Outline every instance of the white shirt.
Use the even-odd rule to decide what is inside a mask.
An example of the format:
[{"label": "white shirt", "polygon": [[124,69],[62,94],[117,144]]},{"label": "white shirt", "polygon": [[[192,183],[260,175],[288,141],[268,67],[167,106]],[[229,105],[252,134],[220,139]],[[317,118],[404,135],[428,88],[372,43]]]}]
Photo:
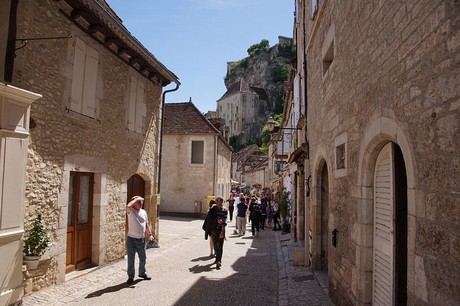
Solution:
[{"label": "white shirt", "polygon": [[148,217],[146,212],[143,208],[138,211],[134,209],[131,209],[130,213],[128,215],[128,235],[129,237],[138,239],[140,238],[144,238],[145,236],[146,225],[148,221]]}]

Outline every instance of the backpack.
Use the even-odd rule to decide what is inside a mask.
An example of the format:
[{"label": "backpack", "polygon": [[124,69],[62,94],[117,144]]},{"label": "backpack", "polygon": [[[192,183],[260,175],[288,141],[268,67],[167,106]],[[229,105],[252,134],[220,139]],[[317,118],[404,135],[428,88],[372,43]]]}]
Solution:
[{"label": "backpack", "polygon": [[261,209],[260,205],[258,204],[254,204],[253,209],[254,212],[256,213],[260,213]]}]

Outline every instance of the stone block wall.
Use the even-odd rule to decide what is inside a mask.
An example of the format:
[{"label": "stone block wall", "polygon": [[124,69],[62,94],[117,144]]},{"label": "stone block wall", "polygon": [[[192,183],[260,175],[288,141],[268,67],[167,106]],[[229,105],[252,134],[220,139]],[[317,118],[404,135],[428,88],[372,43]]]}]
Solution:
[{"label": "stone block wall", "polygon": [[[372,173],[368,160],[389,140],[402,147],[408,178],[408,305],[439,305],[454,304],[460,299],[460,288],[456,279],[460,272],[459,227],[460,141],[459,134],[460,64],[460,7],[458,1],[320,1],[315,20],[308,20],[307,31],[311,36],[307,49],[308,96],[307,133],[310,146],[310,169],[314,186],[318,186],[318,172],[322,162],[327,162],[329,182],[329,230],[339,228],[339,241],[337,249],[329,247],[329,269],[330,293],[337,305],[362,305],[370,302],[369,291],[372,286],[369,246],[373,240],[366,235],[372,228],[369,222],[372,202],[364,177]],[[346,134],[346,169],[336,169],[336,140]],[[318,202],[314,192],[311,199],[314,204]],[[332,62],[328,55],[332,49]],[[365,152],[372,147],[375,152]]]},{"label": "stone block wall", "polygon": [[[162,161],[161,196],[160,212],[193,213],[207,212],[208,208],[207,204],[206,197],[213,195],[214,179],[213,173],[215,165],[215,135],[211,134],[187,134],[181,135],[169,134],[165,134],[163,140],[163,147],[164,157]],[[204,141],[204,164],[191,164],[191,141]],[[201,211],[194,211],[200,207],[194,207],[197,201],[201,201]]]},{"label": "stone block wall", "polygon": [[[144,133],[140,134],[128,131],[126,124],[130,75],[139,74],[104,47],[96,42],[73,24],[59,10],[71,14],[64,1],[58,2],[49,0],[39,1],[26,0],[19,3],[17,37],[49,37],[74,35],[69,39],[31,41],[22,49],[16,51],[13,83],[44,95],[31,108],[31,132],[27,166],[26,198],[24,222],[26,227],[38,212],[42,213],[44,221],[52,237],[52,245],[46,253],[38,271],[27,274],[26,292],[64,281],[65,272],[66,238],[69,173],[73,171],[94,172],[96,181],[93,202],[93,264],[100,264],[120,259],[125,255],[125,206],[127,202],[127,180],[137,172],[146,180],[146,194],[150,195],[156,193],[158,158],[159,129],[162,86],[145,78],[146,115]],[[98,117],[94,119],[68,111],[73,67],[73,51],[76,36],[90,44],[99,51],[97,86],[97,97],[99,101]]]}]

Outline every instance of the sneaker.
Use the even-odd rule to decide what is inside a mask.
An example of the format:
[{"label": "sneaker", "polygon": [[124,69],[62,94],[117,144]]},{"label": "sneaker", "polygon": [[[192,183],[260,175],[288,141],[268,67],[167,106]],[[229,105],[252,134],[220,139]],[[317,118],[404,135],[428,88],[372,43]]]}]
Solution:
[{"label": "sneaker", "polygon": [[219,270],[220,270],[221,264],[221,262],[217,262],[216,265],[216,269]]},{"label": "sneaker", "polygon": [[128,278],[127,282],[125,283],[129,284],[133,284],[134,283],[134,279],[132,278]]},{"label": "sneaker", "polygon": [[146,274],[142,275],[139,275],[139,277],[145,280],[151,280],[151,277]]}]

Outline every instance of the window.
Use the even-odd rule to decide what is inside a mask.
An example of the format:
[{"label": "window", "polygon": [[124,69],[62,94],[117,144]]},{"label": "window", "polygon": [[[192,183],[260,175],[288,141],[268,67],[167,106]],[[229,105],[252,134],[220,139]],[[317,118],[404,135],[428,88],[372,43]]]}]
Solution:
[{"label": "window", "polygon": [[347,144],[348,138],[347,133],[344,133],[336,137],[335,142],[335,149],[334,153],[335,157],[335,177],[342,177],[347,175]]},{"label": "window", "polygon": [[132,131],[136,133],[142,134],[144,130],[144,120],[146,116],[146,109],[144,88],[144,84],[141,80],[136,77],[132,76],[130,79],[130,87],[128,111],[128,115],[127,126],[128,130]]},{"label": "window", "polygon": [[311,10],[312,16],[313,20],[315,16],[318,9],[318,0],[311,0],[311,6],[312,12]]},{"label": "window", "polygon": [[194,164],[203,164],[204,162],[204,141],[192,141],[191,163]]},{"label": "window", "polygon": [[345,167],[345,144],[342,144],[336,147],[336,169],[344,169]]},{"label": "window", "polygon": [[332,24],[328,31],[328,32],[323,42],[322,51],[322,57],[323,77],[329,69],[332,64],[335,55],[334,52],[334,44],[335,28],[333,24]]},{"label": "window", "polygon": [[74,60],[71,94],[70,99],[70,109],[75,112],[79,113],[92,118],[95,118],[97,113],[96,86],[97,82],[98,58],[99,52],[89,46],[77,37],[75,41]]}]

